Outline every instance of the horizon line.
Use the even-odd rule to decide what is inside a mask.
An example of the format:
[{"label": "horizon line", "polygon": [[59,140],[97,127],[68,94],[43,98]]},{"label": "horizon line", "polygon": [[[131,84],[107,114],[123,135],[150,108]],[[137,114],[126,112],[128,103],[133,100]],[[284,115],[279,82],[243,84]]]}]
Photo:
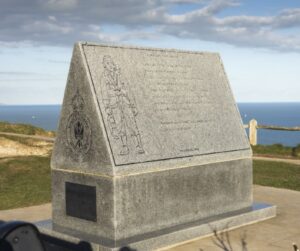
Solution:
[{"label": "horizon line", "polygon": [[[300,103],[300,101],[238,101],[234,103],[240,104],[247,103],[257,103],[265,104],[278,103]],[[62,104],[10,104],[0,103],[0,106],[62,106]]]}]

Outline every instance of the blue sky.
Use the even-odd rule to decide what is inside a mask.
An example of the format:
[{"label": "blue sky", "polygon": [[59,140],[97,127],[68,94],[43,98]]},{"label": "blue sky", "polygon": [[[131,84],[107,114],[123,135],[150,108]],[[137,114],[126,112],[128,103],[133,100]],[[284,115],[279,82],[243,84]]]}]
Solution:
[{"label": "blue sky", "polygon": [[300,0],[248,0],[244,1],[218,0],[132,0],[128,1],[116,0],[0,0],[0,103],[11,104],[61,104],[63,97],[73,45],[77,41],[88,41],[156,47],[220,52],[237,102],[300,102]]}]

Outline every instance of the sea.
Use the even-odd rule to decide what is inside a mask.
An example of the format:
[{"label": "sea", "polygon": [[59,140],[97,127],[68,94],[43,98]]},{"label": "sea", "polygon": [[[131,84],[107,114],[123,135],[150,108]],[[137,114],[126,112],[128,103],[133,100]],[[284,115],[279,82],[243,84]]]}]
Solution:
[{"label": "sea", "polygon": [[[240,114],[244,124],[248,124],[250,120],[254,118],[258,121],[258,124],[284,126],[289,127],[300,126],[300,102],[298,103],[238,103]],[[0,105],[0,121],[5,121],[13,123],[19,123],[30,124],[49,130],[57,131],[58,122],[61,109],[61,105]],[[273,144],[281,144],[287,146],[297,146],[300,142],[300,131],[277,131],[262,129],[258,129],[258,144],[268,145]]]}]

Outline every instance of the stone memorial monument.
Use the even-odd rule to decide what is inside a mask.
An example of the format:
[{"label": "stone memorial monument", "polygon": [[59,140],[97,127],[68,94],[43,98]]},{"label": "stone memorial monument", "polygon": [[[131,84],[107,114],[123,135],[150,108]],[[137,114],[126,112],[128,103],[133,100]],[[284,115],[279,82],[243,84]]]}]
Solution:
[{"label": "stone memorial monument", "polygon": [[52,175],[53,231],[66,234],[91,243],[100,250],[116,250],[125,245],[137,250],[150,250],[178,243],[211,233],[213,228],[221,229],[225,227],[233,228],[275,216],[275,206],[253,203],[252,198],[252,152],[220,58],[218,54],[186,51],[128,47],[102,45],[86,43],[77,43],[74,48],[62,109],[57,137],[51,161]]}]

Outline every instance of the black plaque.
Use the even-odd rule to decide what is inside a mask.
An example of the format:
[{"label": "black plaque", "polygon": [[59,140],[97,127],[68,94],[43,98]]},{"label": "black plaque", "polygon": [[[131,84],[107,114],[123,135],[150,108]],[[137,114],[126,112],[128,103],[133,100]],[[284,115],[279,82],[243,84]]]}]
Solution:
[{"label": "black plaque", "polygon": [[65,185],[66,197],[65,195],[66,201],[66,215],[90,221],[97,222],[96,201],[96,187],[68,182],[66,182]]}]

